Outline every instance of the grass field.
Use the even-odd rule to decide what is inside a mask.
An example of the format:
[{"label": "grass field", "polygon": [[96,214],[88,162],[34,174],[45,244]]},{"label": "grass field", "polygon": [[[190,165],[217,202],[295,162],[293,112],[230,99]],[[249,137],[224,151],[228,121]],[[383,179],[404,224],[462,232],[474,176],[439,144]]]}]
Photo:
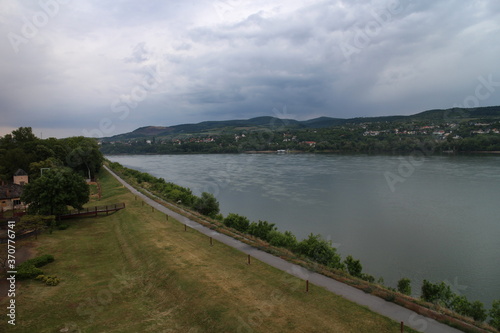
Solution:
[{"label": "grass field", "polygon": [[[69,229],[39,236],[35,248],[37,255],[52,254],[56,258],[54,262],[42,268],[45,274],[57,275],[63,281],[53,288],[35,280],[23,281],[17,285],[16,303],[17,307],[16,327],[8,325],[5,313],[1,315],[0,332],[209,332],[388,332],[395,333],[400,332],[399,324],[318,287],[311,286],[308,294],[303,281],[255,260],[248,266],[246,255],[217,242],[211,247],[207,237],[192,230],[184,231],[184,226],[171,218],[167,221],[164,215],[139,201],[107,173],[102,173],[100,180],[103,193],[98,205],[125,202],[128,207],[112,215],[68,221]],[[0,307],[6,313],[7,299],[3,299]],[[405,332],[416,332],[406,327]]]}]

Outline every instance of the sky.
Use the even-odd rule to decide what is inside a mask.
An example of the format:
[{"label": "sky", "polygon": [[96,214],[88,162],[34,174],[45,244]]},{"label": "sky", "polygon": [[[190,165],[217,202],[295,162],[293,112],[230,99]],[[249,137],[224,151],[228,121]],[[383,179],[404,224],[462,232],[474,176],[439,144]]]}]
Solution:
[{"label": "sky", "polygon": [[324,116],[340,118],[411,114],[431,109],[500,105],[500,0],[373,0],[330,1],[310,0],[188,0],[178,1],[56,0],[22,1],[0,0],[0,136],[22,126],[30,126],[38,137],[94,136],[105,137],[128,132],[143,126],[167,126],[211,120],[245,119],[264,116],[303,120]]}]

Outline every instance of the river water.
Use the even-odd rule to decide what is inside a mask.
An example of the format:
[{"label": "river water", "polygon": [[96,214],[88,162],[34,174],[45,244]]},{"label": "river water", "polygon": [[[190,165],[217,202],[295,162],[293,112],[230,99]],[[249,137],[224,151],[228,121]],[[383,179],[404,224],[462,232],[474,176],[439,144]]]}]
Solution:
[{"label": "river water", "polygon": [[278,154],[236,154],[232,155],[148,155],[106,156],[110,160],[192,189],[197,196],[204,191],[214,194],[220,203],[221,211],[225,216],[231,212],[246,216],[252,221],[265,220],[275,224],[280,231],[291,230],[300,240],[310,233],[319,234],[331,241],[343,257],[350,254],[361,261],[364,272],[384,279],[385,285],[395,287],[400,278],[407,277],[412,281],[413,295],[419,297],[422,280],[426,279],[432,282],[448,282],[455,293],[465,295],[471,300],[481,300],[489,309],[493,299],[500,299],[500,156],[450,156],[414,157],[352,155]]}]

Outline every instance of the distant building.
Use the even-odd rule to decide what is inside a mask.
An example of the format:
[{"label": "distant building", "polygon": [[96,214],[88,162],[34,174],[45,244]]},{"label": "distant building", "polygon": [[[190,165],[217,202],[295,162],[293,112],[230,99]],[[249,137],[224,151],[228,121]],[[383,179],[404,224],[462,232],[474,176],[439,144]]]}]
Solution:
[{"label": "distant building", "polygon": [[28,175],[24,170],[20,169],[19,169],[14,173],[13,182],[14,184],[23,185],[28,183]]},{"label": "distant building", "polygon": [[17,209],[22,209],[26,207],[21,201],[21,197],[23,190],[23,186],[29,182],[28,174],[22,169],[18,169],[14,174],[13,178],[13,182],[10,184],[5,184],[3,181],[0,187],[0,211],[3,211]]}]

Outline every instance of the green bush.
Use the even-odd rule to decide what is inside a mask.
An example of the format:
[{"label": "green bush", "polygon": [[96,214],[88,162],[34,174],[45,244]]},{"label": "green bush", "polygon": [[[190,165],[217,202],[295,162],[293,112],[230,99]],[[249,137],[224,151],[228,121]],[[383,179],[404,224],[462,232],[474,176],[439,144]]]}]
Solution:
[{"label": "green bush", "polygon": [[331,242],[326,240],[322,239],[321,235],[316,235],[310,234],[307,238],[298,243],[297,248],[298,253],[304,255],[320,264],[330,267],[340,269],[344,268],[344,265],[341,261],[340,256],[336,253],[336,249],[331,246]]},{"label": "green bush", "polygon": [[38,268],[54,261],[54,256],[46,254],[48,255],[44,255],[31,259],[30,259],[21,264],[17,268],[17,272],[16,277],[19,279],[27,279],[34,278],[38,276],[43,274],[43,271]]},{"label": "green bush", "polygon": [[43,274],[43,271],[31,264],[27,264],[23,263],[23,264],[19,265],[17,269],[17,271],[16,278],[20,280],[33,278],[38,276],[39,275]]},{"label": "green bush", "polygon": [[61,224],[58,226],[58,230],[65,230],[70,226],[67,224]]},{"label": "green bush", "polygon": [[421,288],[421,298],[425,301],[429,302],[443,305],[450,308],[450,304],[453,299],[453,294],[450,288],[451,287],[443,282],[439,284],[434,284],[424,279],[423,284]]},{"label": "green bush", "polygon": [[47,275],[49,276],[42,275],[38,275],[35,279],[43,282],[47,285],[51,286],[55,286],[59,284],[60,283],[60,279],[57,276],[53,275]]},{"label": "green bush", "polygon": [[354,276],[355,277],[362,277],[362,266],[359,260],[355,260],[351,255],[348,255],[344,261],[344,265],[345,264],[350,275]]},{"label": "green bush", "polygon": [[493,302],[492,307],[489,312],[489,314],[491,318],[489,322],[489,324],[499,330],[500,330],[500,300],[496,300],[494,301]]},{"label": "green bush", "polygon": [[275,224],[264,221],[259,220],[258,223],[253,222],[249,225],[248,229],[248,233],[263,240],[268,241],[269,241],[269,233],[274,230],[276,230]]},{"label": "green bush", "polygon": [[362,272],[361,276],[360,276],[362,280],[372,283],[375,283],[375,277],[369,274],[363,273]]},{"label": "green bush", "polygon": [[398,283],[397,288],[400,293],[407,295],[411,295],[411,291],[412,291],[411,287],[411,283],[410,279],[406,278],[403,278],[398,281]]},{"label": "green bush", "polygon": [[38,268],[43,266],[54,261],[54,257],[51,255],[47,254],[31,259],[30,259],[24,262],[21,266],[24,265],[32,265]]},{"label": "green bush", "polygon": [[250,221],[246,217],[238,215],[239,214],[230,213],[223,221],[224,225],[228,227],[233,228],[237,230],[242,232],[246,232],[247,231],[250,224]]},{"label": "green bush", "polygon": [[283,247],[293,251],[296,249],[298,243],[295,235],[289,231],[284,231],[286,232],[282,233],[276,230],[273,230],[268,233],[269,242],[271,245],[279,247]]}]

